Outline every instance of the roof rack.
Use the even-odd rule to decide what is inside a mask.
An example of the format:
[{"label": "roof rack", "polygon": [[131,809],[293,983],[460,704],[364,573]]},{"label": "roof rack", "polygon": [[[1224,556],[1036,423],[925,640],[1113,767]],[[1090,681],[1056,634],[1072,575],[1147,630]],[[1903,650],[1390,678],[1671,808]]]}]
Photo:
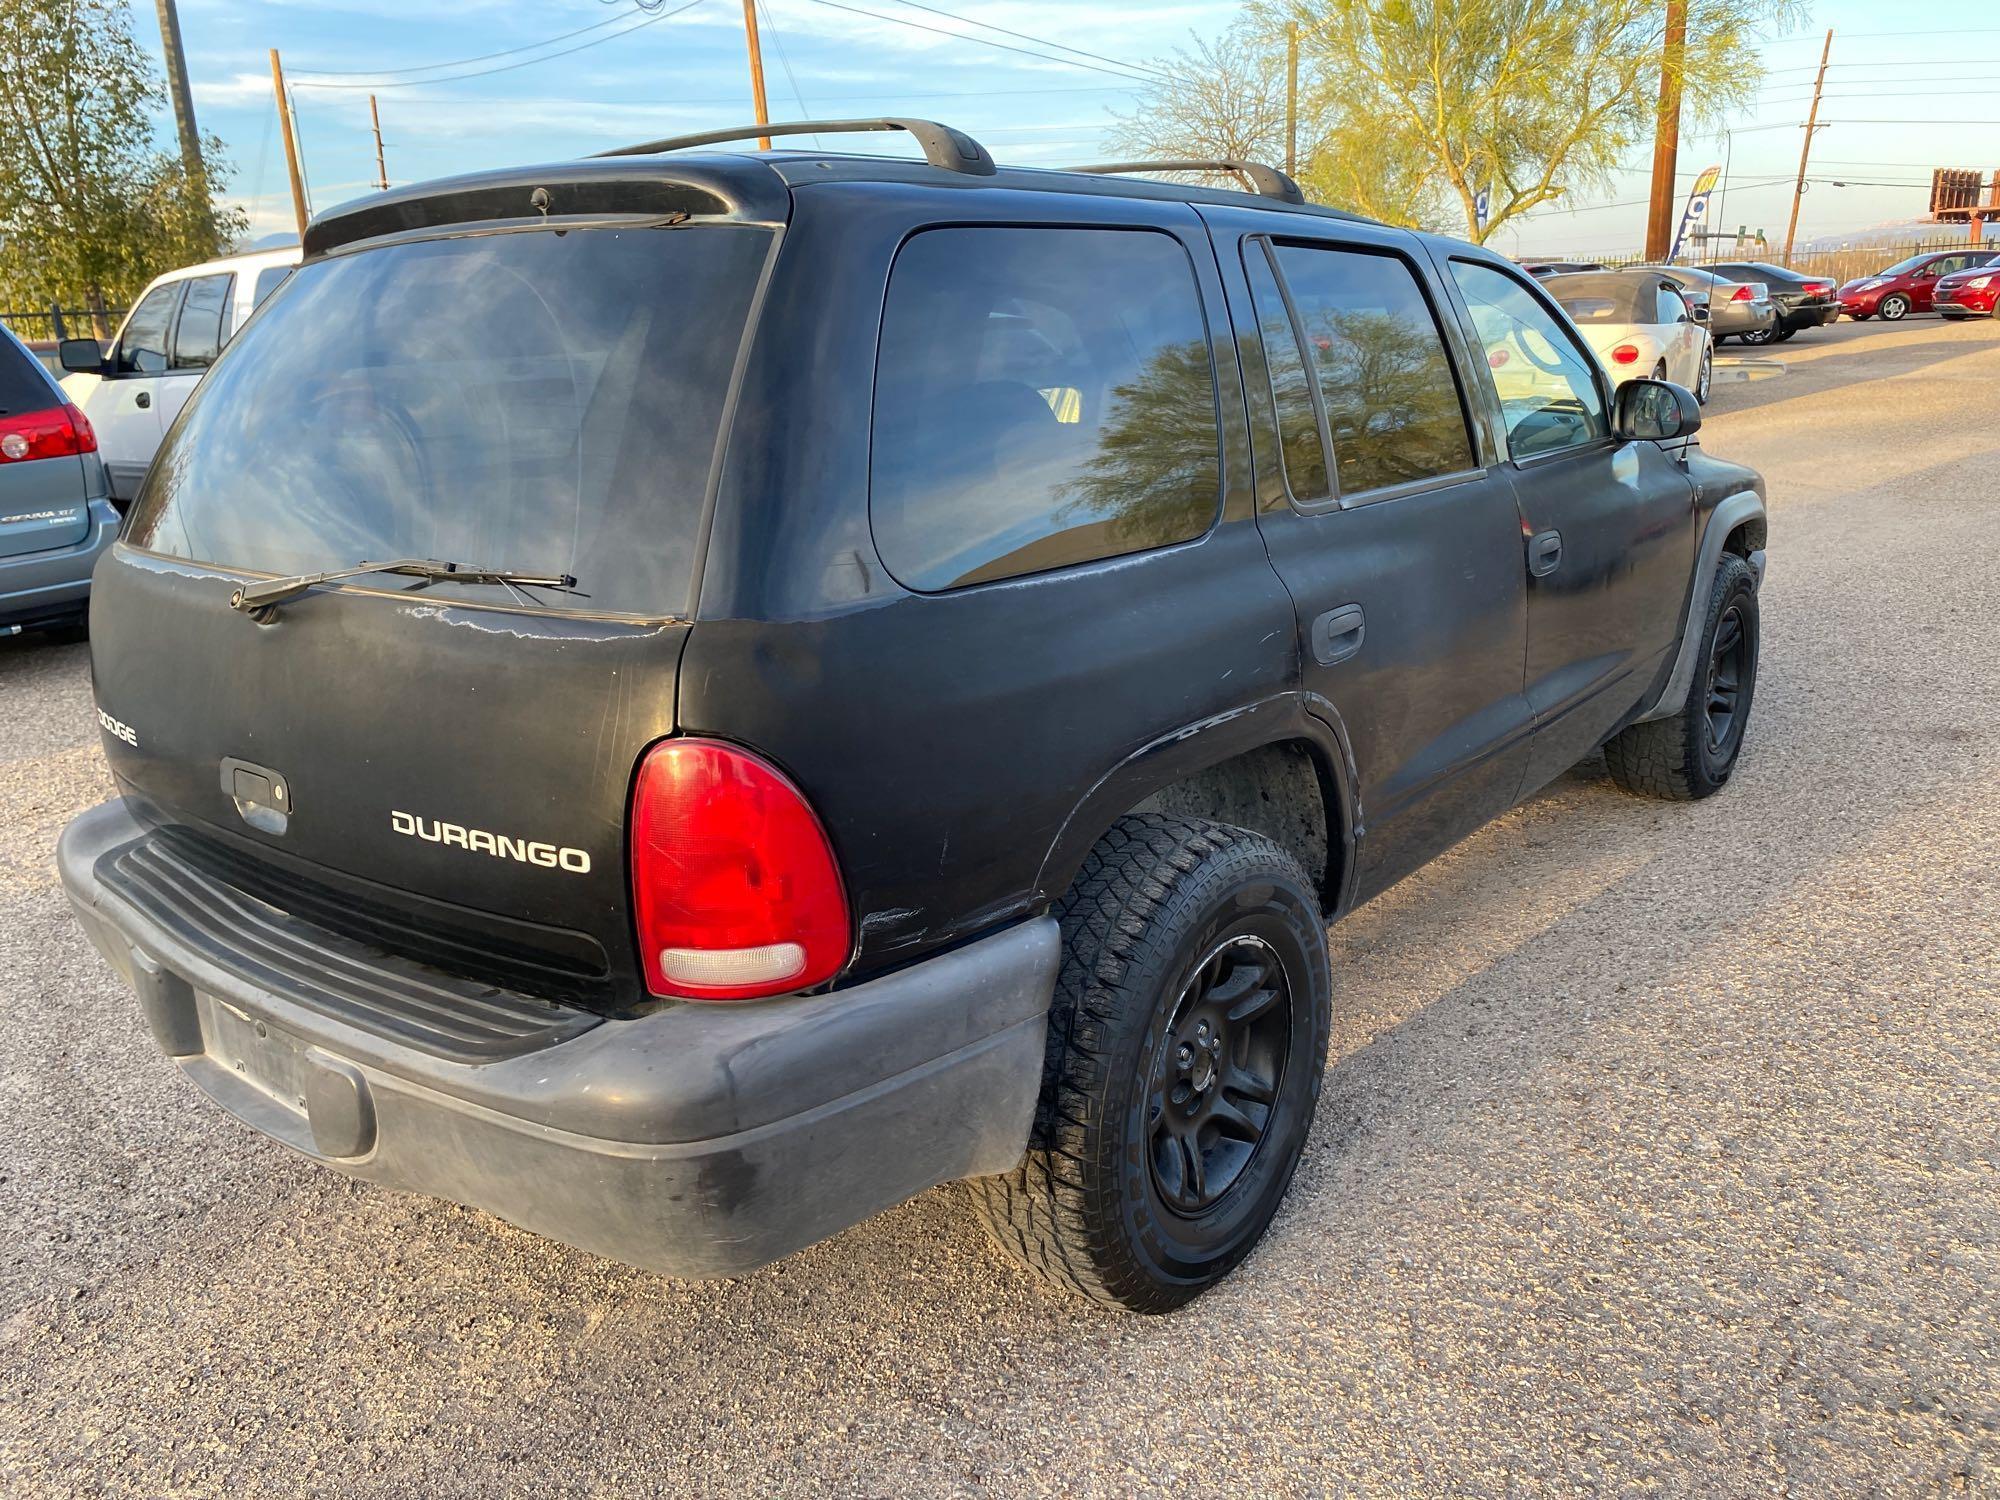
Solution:
[{"label": "roof rack", "polygon": [[1092,175],[1117,175],[1166,171],[1230,173],[1246,181],[1257,194],[1298,205],[1305,205],[1307,200],[1296,182],[1285,173],[1266,164],[1233,159],[1167,160],[1097,164],[1072,167],[1065,170]]},{"label": "roof rack", "polygon": [[858,133],[897,130],[907,131],[918,141],[929,164],[946,170],[974,176],[993,175],[997,166],[982,144],[962,132],[933,121],[911,118],[884,117],[871,119],[819,120],[756,124],[667,138],[593,153],[594,158],[652,154],[692,147],[747,139],[814,134]]}]

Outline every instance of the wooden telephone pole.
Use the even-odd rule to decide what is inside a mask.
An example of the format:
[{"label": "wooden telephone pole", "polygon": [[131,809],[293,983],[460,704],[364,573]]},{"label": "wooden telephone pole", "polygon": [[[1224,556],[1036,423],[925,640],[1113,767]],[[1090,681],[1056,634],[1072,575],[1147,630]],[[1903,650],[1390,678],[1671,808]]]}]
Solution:
[{"label": "wooden telephone pole", "polygon": [[1817,74],[1805,134],[1783,253],[1780,260],[1789,265],[1792,254],[1811,145],[1817,127],[1817,115],[1834,32],[1828,29]]},{"label": "wooden telephone pole", "polygon": [[1687,23],[1687,0],[1668,0],[1647,227],[1645,255],[1647,262],[1658,263],[1666,259],[1671,245],[1677,168],[1678,141]]},{"label": "wooden telephone pole", "polygon": [[[743,0],[743,9],[756,123],[769,124],[769,117],[760,41],[756,12],[756,0]],[[770,137],[759,136],[759,149],[771,150]]]},{"label": "wooden telephone pole", "polygon": [[276,101],[284,144],[297,228],[302,242],[309,217],[302,177],[295,131],[284,83],[281,61],[277,49],[272,48],[269,53]]},{"label": "wooden telephone pole", "polygon": [[385,156],[376,96],[370,92],[369,101],[378,172],[377,185],[379,189],[386,190],[389,186],[386,170]]}]

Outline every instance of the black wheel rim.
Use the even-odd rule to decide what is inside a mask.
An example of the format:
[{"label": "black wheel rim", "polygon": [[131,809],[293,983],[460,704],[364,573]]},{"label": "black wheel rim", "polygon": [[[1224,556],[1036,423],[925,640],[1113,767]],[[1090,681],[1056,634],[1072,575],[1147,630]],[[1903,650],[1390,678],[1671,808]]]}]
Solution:
[{"label": "black wheel rim", "polygon": [[1267,1136],[1283,1081],[1293,1030],[1291,984],[1277,953],[1260,938],[1243,934],[1218,945],[1199,963],[1179,997],[1159,1049],[1150,1085],[1147,1148],[1153,1183],[1162,1201],[1177,1214],[1193,1217],[1213,1209],[1243,1177]]},{"label": "black wheel rim", "polygon": [[1705,717],[1707,745],[1712,757],[1721,761],[1729,756],[1741,731],[1743,699],[1748,653],[1747,636],[1740,607],[1731,604],[1718,622],[1708,669]]}]

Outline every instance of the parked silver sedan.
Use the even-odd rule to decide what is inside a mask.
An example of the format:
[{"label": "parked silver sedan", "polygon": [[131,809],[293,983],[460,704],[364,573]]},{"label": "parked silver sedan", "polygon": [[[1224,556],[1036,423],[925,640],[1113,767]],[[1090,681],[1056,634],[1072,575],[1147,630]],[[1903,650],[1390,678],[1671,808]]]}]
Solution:
[{"label": "parked silver sedan", "polygon": [[1709,309],[1709,329],[1714,343],[1720,345],[1726,337],[1763,333],[1775,327],[1778,314],[1765,283],[1735,281],[1702,268],[1677,265],[1644,266],[1674,280],[1692,305]]}]

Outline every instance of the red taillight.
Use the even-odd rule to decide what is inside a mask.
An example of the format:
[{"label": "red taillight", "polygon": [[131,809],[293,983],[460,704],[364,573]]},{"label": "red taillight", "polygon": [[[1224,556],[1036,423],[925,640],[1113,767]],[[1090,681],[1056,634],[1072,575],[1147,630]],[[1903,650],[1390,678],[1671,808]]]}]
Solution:
[{"label": "red taillight", "polygon": [[1746,284],[1739,284],[1731,295],[1731,302],[1746,302],[1754,300],[1754,295],[1752,287]]},{"label": "red taillight", "polygon": [[1632,364],[1638,361],[1639,353],[1637,347],[1628,343],[1617,346],[1611,352],[1611,357],[1614,362],[1621,364]]},{"label": "red taillight", "polygon": [[707,739],[660,741],[641,760],[636,779],[629,827],[634,914],[647,986],[655,994],[705,1000],[742,1000],[791,992],[830,980],[848,959],[851,941],[847,902],[830,843],[816,815],[790,780],[763,759],[731,745]]},{"label": "red taillight", "polygon": [[1494,348],[1488,354],[1489,367],[1496,370],[1501,368],[1509,363],[1510,357],[1507,350],[1503,348]]},{"label": "red taillight", "polygon": [[1833,291],[1833,284],[1824,282],[1810,281],[1804,284],[1804,291],[1807,296],[1819,296],[1828,294]]},{"label": "red taillight", "polygon": [[97,445],[93,430],[81,411],[66,402],[55,407],[27,413],[0,415],[0,463],[27,461],[95,452]]}]

